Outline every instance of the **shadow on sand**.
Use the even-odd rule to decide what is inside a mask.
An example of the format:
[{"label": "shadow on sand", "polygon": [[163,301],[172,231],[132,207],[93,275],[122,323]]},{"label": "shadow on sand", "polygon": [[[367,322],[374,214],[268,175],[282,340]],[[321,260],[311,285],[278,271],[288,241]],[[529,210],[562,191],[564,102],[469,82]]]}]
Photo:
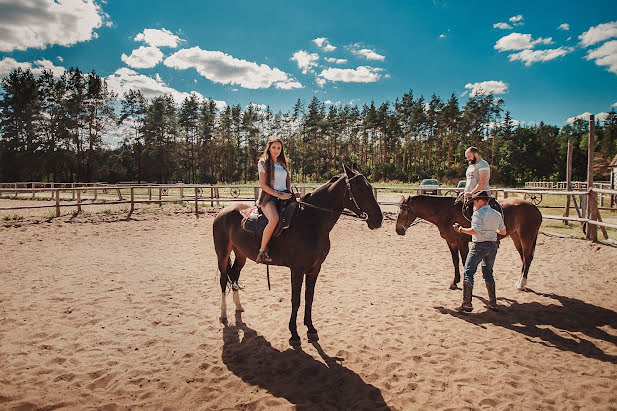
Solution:
[{"label": "shadow on sand", "polygon": [[[460,313],[454,310],[441,307],[434,307],[443,314],[448,314],[479,326],[490,323],[529,336],[528,341],[539,342],[531,339],[541,339],[539,343],[565,351],[570,351],[584,356],[613,364],[617,363],[617,356],[605,353],[602,349],[595,345],[591,339],[604,341],[612,346],[611,351],[617,351],[617,335],[608,333],[600,327],[609,327],[617,333],[617,312],[587,303],[578,299],[552,294],[538,293],[530,289],[526,290],[537,295],[555,300],[558,304],[543,304],[539,302],[533,302],[520,304],[515,300],[503,298],[498,298],[498,302],[507,302],[509,306],[502,305],[499,312],[486,311],[477,313]],[[558,333],[546,327],[557,329]],[[590,339],[584,338],[579,334],[583,334]],[[475,298],[480,300],[486,302],[481,298]]]},{"label": "shadow on sand", "polygon": [[228,369],[248,384],[260,387],[268,391],[274,396],[284,398],[301,410],[312,409],[389,409],[378,388],[364,382],[359,375],[339,364],[340,358],[328,357],[318,343],[312,343],[326,364],[317,360],[299,348],[280,351],[276,349],[263,337],[243,323],[240,313],[236,313],[236,325],[226,326],[223,331],[224,341],[222,359]]}]

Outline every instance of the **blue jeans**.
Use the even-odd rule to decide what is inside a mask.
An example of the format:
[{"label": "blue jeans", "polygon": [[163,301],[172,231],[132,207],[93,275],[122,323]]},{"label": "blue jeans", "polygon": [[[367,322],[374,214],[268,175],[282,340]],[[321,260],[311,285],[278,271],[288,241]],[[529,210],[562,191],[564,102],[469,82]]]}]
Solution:
[{"label": "blue jeans", "polygon": [[472,242],[469,253],[466,260],[464,271],[464,281],[469,281],[473,286],[474,280],[474,275],[479,264],[482,263],[482,271],[485,282],[491,285],[495,283],[493,275],[493,268],[497,252],[497,246],[496,242]]}]

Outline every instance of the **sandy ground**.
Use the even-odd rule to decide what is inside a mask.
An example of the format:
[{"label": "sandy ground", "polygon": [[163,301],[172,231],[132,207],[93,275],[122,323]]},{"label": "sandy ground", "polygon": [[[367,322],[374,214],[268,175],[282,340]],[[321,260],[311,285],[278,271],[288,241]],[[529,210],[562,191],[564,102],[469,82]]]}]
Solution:
[{"label": "sandy ground", "polygon": [[491,409],[617,409],[617,248],[579,240],[540,235],[526,293],[514,289],[521,262],[510,240],[502,241],[495,272],[500,313],[485,309],[486,291],[479,274],[474,291],[474,313],[463,315],[452,310],[461,302],[462,292],[447,290],[453,272],[449,251],[433,225],[418,223],[403,237],[396,235],[392,219],[385,219],[383,228],[371,232],[363,222],[343,216],[331,233],[332,247],[317,283],[313,319],[321,337],[319,343],[308,344],[300,308],[298,325],[303,345],[298,349],[289,348],[290,281],[287,268],[271,267],[272,290],[268,292],[264,267],[249,261],[241,274],[243,314],[234,318],[231,297],[227,298],[231,319],[226,327],[219,323],[220,291],[211,231],[213,214],[194,215],[184,212],[138,210],[128,221],[125,213],[69,216],[48,220],[28,218],[18,222],[0,222],[0,409],[66,408],[145,409]]}]

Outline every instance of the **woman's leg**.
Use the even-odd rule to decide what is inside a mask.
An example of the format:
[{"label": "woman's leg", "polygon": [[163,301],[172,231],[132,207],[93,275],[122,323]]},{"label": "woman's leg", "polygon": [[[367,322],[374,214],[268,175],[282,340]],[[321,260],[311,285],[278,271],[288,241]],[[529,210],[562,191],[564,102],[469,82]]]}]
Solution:
[{"label": "woman's leg", "polygon": [[262,237],[260,251],[266,250],[269,241],[279,220],[278,211],[276,207],[275,202],[270,201],[261,207],[262,211],[268,220],[268,223],[264,229]]}]

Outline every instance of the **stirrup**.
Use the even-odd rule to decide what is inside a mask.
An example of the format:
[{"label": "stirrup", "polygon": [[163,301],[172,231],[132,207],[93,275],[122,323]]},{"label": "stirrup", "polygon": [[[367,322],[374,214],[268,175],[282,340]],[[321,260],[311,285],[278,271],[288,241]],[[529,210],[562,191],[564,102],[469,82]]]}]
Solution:
[{"label": "stirrup", "polygon": [[272,262],[272,258],[269,255],[267,250],[262,250],[264,251],[259,251],[259,252],[256,258],[256,263],[262,264],[266,263],[270,263]]}]

